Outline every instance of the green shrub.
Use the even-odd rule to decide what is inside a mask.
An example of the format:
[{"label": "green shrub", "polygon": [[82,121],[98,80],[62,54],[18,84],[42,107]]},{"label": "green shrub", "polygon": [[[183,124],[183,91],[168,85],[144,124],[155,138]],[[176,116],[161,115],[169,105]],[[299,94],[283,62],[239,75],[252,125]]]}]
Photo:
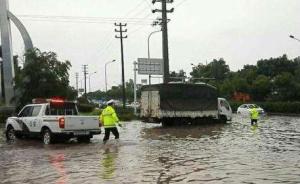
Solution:
[{"label": "green shrub", "polygon": [[230,101],[229,103],[231,107],[233,112],[236,112],[238,107],[244,103],[242,102]]},{"label": "green shrub", "polygon": [[99,116],[102,112],[102,109],[95,108],[90,114],[95,116]]},{"label": "green shrub", "polygon": [[6,119],[9,117],[14,115],[15,114],[15,110],[12,108],[10,108],[0,107],[0,124],[3,123],[5,123]]},{"label": "green shrub", "polygon": [[77,104],[78,110],[80,112],[92,112],[94,110],[95,106],[90,104]]},{"label": "green shrub", "polygon": [[120,107],[116,107],[115,109],[118,116],[121,121],[130,121],[137,118],[136,117],[134,114],[134,110],[132,108],[128,108],[124,109]]},{"label": "green shrub", "polygon": [[258,105],[259,105],[267,111],[265,112],[278,113],[286,113],[299,114],[300,112],[300,102],[265,102],[263,103],[258,103]]}]

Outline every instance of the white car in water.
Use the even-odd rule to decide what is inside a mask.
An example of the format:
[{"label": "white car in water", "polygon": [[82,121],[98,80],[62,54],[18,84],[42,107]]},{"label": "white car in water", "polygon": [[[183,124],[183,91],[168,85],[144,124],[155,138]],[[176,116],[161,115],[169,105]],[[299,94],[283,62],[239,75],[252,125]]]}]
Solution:
[{"label": "white car in water", "polygon": [[251,108],[255,107],[258,111],[260,115],[264,115],[265,113],[264,109],[255,104],[242,104],[242,105],[238,107],[237,111],[237,115],[238,114],[246,116],[250,115],[250,112]]}]

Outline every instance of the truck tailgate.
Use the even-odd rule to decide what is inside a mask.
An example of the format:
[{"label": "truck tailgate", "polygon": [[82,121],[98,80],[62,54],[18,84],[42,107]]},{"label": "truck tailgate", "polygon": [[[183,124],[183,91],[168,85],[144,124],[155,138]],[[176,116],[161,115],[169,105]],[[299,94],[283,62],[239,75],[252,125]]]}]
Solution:
[{"label": "truck tailgate", "polygon": [[99,124],[98,117],[96,116],[65,116],[65,130],[83,130],[100,129]]}]

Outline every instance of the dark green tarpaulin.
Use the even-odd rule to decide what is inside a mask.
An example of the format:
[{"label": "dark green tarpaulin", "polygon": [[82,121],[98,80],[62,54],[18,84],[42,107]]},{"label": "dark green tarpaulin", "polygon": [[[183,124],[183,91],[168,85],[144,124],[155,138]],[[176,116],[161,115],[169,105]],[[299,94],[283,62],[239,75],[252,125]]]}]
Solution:
[{"label": "dark green tarpaulin", "polygon": [[217,110],[217,91],[215,87],[205,84],[193,84],[176,83],[172,84],[161,84],[146,86],[142,86],[142,91],[159,91],[160,97],[160,106],[161,110],[176,111],[200,111]]}]

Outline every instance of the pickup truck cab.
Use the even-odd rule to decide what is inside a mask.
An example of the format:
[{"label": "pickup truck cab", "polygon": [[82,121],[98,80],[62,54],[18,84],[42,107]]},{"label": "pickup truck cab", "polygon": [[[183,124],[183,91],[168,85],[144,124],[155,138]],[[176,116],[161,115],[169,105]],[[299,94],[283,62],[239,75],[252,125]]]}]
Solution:
[{"label": "pickup truck cab", "polygon": [[65,141],[71,138],[76,137],[78,141],[88,142],[93,135],[101,133],[101,124],[96,116],[79,116],[76,104],[77,103],[64,101],[62,100],[53,99],[51,100],[46,100],[44,103],[40,102],[24,106],[18,114],[18,115],[14,117],[10,117],[6,120],[5,133],[8,140],[14,140],[15,138],[30,137],[37,137],[42,138],[44,144],[49,144],[58,141]]}]

